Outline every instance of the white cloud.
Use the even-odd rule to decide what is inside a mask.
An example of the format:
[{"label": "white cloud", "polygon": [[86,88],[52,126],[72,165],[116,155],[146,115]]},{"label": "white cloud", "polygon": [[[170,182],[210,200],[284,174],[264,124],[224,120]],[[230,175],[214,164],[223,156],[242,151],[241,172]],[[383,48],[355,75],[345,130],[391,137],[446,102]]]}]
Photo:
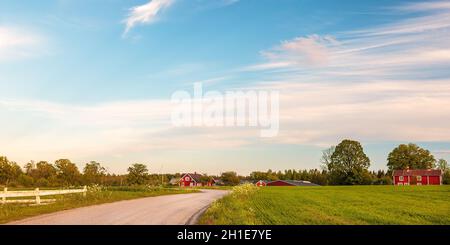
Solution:
[{"label": "white cloud", "polygon": [[259,134],[258,130],[227,128],[173,128],[170,119],[172,106],[169,100],[118,101],[98,104],[82,105],[73,105],[34,100],[0,100],[0,118],[2,122],[0,143],[2,154],[21,163],[34,159],[40,159],[53,160],[59,158],[69,158],[79,163],[93,159],[113,159],[120,156],[126,156],[126,162],[121,162],[118,166],[118,171],[134,157],[144,155],[147,160],[152,153],[195,151],[200,152],[211,150],[233,149],[248,145],[255,136]]},{"label": "white cloud", "polygon": [[308,83],[293,83],[293,81],[286,81],[266,87],[280,90],[282,107],[281,112],[281,124],[280,137],[272,140],[294,144],[313,144],[317,145],[330,144],[340,139],[350,137],[368,142],[387,141],[450,141],[450,130],[446,124],[450,119],[450,80],[385,81],[369,80],[356,83],[315,81]]},{"label": "white cloud", "polygon": [[[420,11],[420,15],[416,15],[394,22],[361,30],[356,30],[325,36],[312,35],[305,37],[299,37],[284,41],[273,48],[261,52],[264,62],[247,67],[247,70],[276,70],[291,74],[296,72],[318,76],[328,79],[345,79],[349,77],[329,77],[344,74],[361,77],[402,76],[410,76],[421,70],[422,75],[436,75],[436,68],[450,65],[450,55],[448,43],[450,43],[450,8],[445,7],[449,4],[442,2],[431,2],[411,5],[405,5],[400,8],[400,14],[415,9]],[[441,69],[439,75],[446,69]]]},{"label": "white cloud", "polygon": [[[450,141],[450,129],[447,124],[450,119],[450,80],[415,80],[398,82],[380,81],[370,81],[357,83],[314,81],[302,83],[294,78],[270,84],[258,84],[255,88],[280,90],[280,132],[278,137],[263,139],[258,138],[259,128],[219,128],[209,127],[177,128],[171,127],[170,116],[172,106],[169,100],[122,101],[80,106],[69,105],[39,101],[20,101],[4,100],[0,101],[0,112],[4,118],[0,134],[4,136],[0,141],[4,154],[21,161],[26,161],[23,156],[31,156],[36,159],[49,159],[62,156],[75,157],[85,159],[116,155],[137,155],[154,151],[191,151],[198,152],[212,150],[235,149],[256,144],[301,144],[321,146],[334,144],[342,138],[352,138],[368,142],[391,141]],[[27,149],[25,155],[22,149]]]},{"label": "white cloud", "polygon": [[125,34],[131,30],[135,26],[138,24],[148,24],[152,23],[156,21],[159,14],[165,9],[171,6],[176,0],[150,0],[148,3],[143,5],[132,7],[128,16],[124,21],[126,23]]},{"label": "white cloud", "polygon": [[327,145],[345,137],[351,137],[366,141],[450,141],[450,131],[446,123],[450,118],[450,79],[450,55],[448,43],[450,43],[450,8],[443,1],[401,6],[401,14],[414,10],[420,14],[384,25],[323,37],[315,35],[293,38],[262,52],[261,56],[264,62],[249,66],[243,71],[258,72],[262,80],[269,81],[257,84],[255,87],[280,90],[281,102],[281,117],[280,137],[269,140],[274,143]]},{"label": "white cloud", "polygon": [[42,38],[28,30],[21,28],[4,26],[0,26],[0,61],[10,60],[14,60],[31,57],[36,55],[38,49],[40,44],[42,44]]},{"label": "white cloud", "polygon": [[261,53],[263,57],[269,60],[274,61],[284,61],[282,62],[277,62],[274,64],[285,63],[291,65],[322,65],[326,64],[330,55],[329,53],[332,46],[336,45],[337,41],[333,37],[329,36],[322,37],[317,35],[312,35],[307,37],[299,37],[292,40],[287,41],[283,41],[280,45],[268,51],[262,51]]}]

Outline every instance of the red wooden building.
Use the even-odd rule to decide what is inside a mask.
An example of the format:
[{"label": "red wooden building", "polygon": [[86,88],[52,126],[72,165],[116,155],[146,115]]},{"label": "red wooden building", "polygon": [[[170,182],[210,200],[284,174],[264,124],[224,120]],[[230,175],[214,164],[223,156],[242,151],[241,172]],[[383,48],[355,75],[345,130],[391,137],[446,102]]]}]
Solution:
[{"label": "red wooden building", "polygon": [[393,181],[394,185],[442,185],[442,170],[434,170],[430,169],[426,170],[411,170],[407,169],[405,170],[394,170],[393,175]]},{"label": "red wooden building", "polygon": [[319,186],[316,184],[312,183],[308,181],[294,180],[276,180],[278,181],[274,181],[267,183],[267,186]]},{"label": "red wooden building", "polygon": [[187,187],[206,186],[211,186],[215,185],[216,181],[212,178],[206,181],[204,177],[203,179],[203,175],[195,173],[186,173],[185,175],[184,173],[180,179],[179,184],[180,187]]},{"label": "red wooden building", "polygon": [[268,181],[262,180],[260,180],[256,182],[255,185],[259,187],[263,187],[266,186]]}]

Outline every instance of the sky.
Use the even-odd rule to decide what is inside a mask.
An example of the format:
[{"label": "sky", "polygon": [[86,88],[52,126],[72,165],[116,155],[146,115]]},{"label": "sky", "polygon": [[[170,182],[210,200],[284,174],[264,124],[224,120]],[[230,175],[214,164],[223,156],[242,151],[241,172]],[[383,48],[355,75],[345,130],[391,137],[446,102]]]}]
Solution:
[{"label": "sky", "polygon": [[[231,170],[243,174],[256,170],[275,170],[320,168],[321,151],[345,139],[359,140],[371,161],[371,170],[385,169],[387,154],[399,144],[412,142],[430,150],[438,158],[450,159],[450,1],[403,1],[369,0],[364,1],[302,0],[97,0],[90,1],[62,0],[25,1],[21,0],[0,0],[0,154],[22,165],[31,160],[53,161],[68,157],[80,167],[92,159],[101,163],[112,173],[125,173],[128,166],[136,162],[147,164],[151,172],[203,172],[215,174]],[[258,129],[209,127],[179,128],[171,125],[171,95],[178,90],[192,91],[194,82],[202,82],[204,90],[275,90],[280,92],[280,131],[275,138],[259,138]]]}]

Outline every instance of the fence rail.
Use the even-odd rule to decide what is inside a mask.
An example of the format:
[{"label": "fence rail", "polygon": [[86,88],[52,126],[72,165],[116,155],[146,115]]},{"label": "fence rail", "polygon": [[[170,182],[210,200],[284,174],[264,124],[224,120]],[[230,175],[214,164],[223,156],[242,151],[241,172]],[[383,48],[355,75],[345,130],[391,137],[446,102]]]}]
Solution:
[{"label": "fence rail", "polygon": [[[11,203],[33,203],[38,204],[52,202],[56,199],[42,199],[41,201],[41,196],[50,196],[70,194],[77,193],[82,193],[85,197],[87,192],[87,188],[85,185],[83,189],[78,189],[56,190],[40,190],[37,188],[31,191],[10,191],[6,188],[4,188],[3,192],[0,192],[1,202],[2,204]],[[16,200],[7,200],[7,198],[17,198],[20,197],[35,197],[35,199],[33,200],[20,199]]]}]

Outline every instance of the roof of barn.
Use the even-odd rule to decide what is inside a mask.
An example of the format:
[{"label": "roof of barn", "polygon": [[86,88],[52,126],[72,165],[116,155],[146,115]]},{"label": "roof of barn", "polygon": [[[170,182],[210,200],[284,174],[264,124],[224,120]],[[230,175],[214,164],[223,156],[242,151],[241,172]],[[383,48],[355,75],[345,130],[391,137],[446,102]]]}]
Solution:
[{"label": "roof of barn", "polygon": [[440,176],[442,175],[442,171],[441,170],[429,169],[421,170],[423,169],[417,169],[415,170],[394,170],[393,173],[394,176]]}]

